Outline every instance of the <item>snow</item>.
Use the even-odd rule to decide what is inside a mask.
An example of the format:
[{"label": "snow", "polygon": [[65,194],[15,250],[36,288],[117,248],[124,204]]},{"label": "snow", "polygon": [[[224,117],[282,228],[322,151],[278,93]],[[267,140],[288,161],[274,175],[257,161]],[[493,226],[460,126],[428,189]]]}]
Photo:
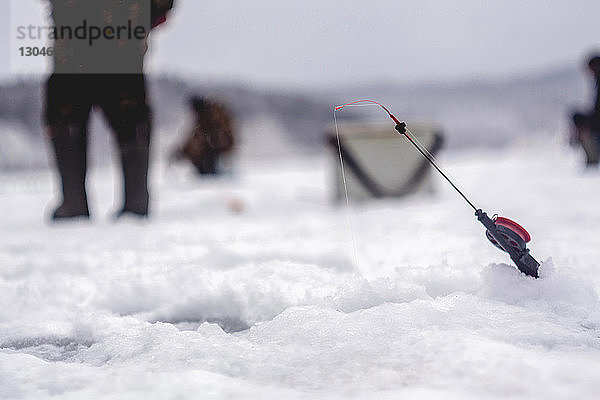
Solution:
[{"label": "snow", "polygon": [[149,222],[110,220],[117,172],[99,167],[91,171],[89,183],[94,221],[51,226],[43,220],[53,197],[53,177],[50,172],[2,172],[0,183],[0,398],[46,399],[119,398],[137,399],[194,398],[329,399],[352,398],[369,399],[596,398],[600,387],[600,281],[598,244],[600,172],[582,172],[579,156],[555,144],[521,146],[510,150],[450,154],[440,159],[472,200],[487,211],[515,219],[532,233],[531,253],[542,263],[540,280],[525,277],[509,264],[508,257],[488,243],[470,208],[441,180],[437,180],[437,195],[335,207],[330,204],[333,161],[321,157],[244,161],[237,174],[224,180],[196,181],[184,169],[153,166],[153,217]]},{"label": "snow", "polygon": [[8,123],[0,120],[0,170],[32,169],[35,168],[46,167],[46,155],[42,140],[38,137],[33,136],[28,132],[27,128],[18,123],[12,122]]}]

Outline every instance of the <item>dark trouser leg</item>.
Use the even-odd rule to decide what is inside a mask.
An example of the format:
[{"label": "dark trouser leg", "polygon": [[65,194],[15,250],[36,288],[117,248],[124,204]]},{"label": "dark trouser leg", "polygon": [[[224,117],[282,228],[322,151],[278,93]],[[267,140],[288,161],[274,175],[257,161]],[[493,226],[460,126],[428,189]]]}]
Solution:
[{"label": "dark trouser leg", "polygon": [[123,176],[124,198],[123,206],[117,217],[126,214],[131,214],[144,217],[148,215],[149,196],[148,191],[148,171],[151,129],[151,116],[150,109],[146,101],[145,79],[143,75],[125,75],[104,75],[99,78],[103,83],[103,95],[100,104],[108,119],[118,141],[120,151]]},{"label": "dark trouser leg", "polygon": [[55,155],[55,162],[61,181],[62,203],[54,212],[52,216],[54,220],[89,216],[85,184],[86,177],[87,123],[91,106],[90,91],[90,79],[85,76],[62,74],[53,74],[49,79],[46,86],[45,117],[48,137]]},{"label": "dark trouser leg", "polygon": [[590,130],[589,140],[590,144],[588,146],[590,150],[586,150],[587,154],[588,166],[597,166],[600,162],[600,132],[594,130]]},{"label": "dark trouser leg", "polygon": [[78,217],[89,217],[89,212],[85,185],[87,164],[87,133],[85,125],[79,124],[67,124],[69,125],[49,126],[50,139],[54,151],[56,164],[61,180],[61,186],[63,199],[61,204],[54,212],[52,216],[52,220],[59,220]]},{"label": "dark trouser leg", "polygon": [[598,165],[600,158],[600,142],[598,139],[598,128],[600,128],[600,122],[596,116],[580,113],[573,113],[573,121],[576,131],[576,136],[586,155],[586,166],[593,166]]},{"label": "dark trouser leg", "polygon": [[586,155],[586,166],[594,166],[599,164],[600,158],[599,144],[597,139],[593,132],[589,132],[583,136],[582,134],[581,141],[582,147]]},{"label": "dark trouser leg", "polygon": [[218,171],[217,170],[217,166],[218,162],[219,154],[216,150],[210,149],[203,154],[201,165],[199,169],[200,174],[205,175],[216,175]]},{"label": "dark trouser leg", "polygon": [[[150,140],[150,122],[141,122],[132,128],[135,134],[128,132],[117,132],[119,143],[123,176],[124,194],[124,204],[118,216],[129,213],[140,216],[148,216],[149,195],[148,188],[148,179]],[[125,140],[133,136],[134,140]]]}]

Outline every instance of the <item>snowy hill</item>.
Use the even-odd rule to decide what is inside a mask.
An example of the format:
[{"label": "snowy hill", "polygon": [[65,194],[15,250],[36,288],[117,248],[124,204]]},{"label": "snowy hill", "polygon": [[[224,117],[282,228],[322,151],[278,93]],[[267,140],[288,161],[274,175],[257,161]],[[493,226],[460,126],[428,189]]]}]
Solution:
[{"label": "snowy hill", "polygon": [[543,263],[539,281],[523,276],[487,240],[469,208],[445,183],[438,180],[439,195],[351,206],[350,210],[331,208],[328,182],[332,165],[325,158],[292,158],[277,161],[253,160],[234,181],[196,181],[179,170],[155,168],[152,180],[154,217],[147,224],[134,221],[109,222],[114,186],[110,169],[94,169],[89,181],[94,222],[49,226],[43,222],[43,211],[52,197],[52,181],[48,172],[0,173],[0,398],[41,399],[123,398],[140,399],[206,398],[211,399],[396,399],[401,398],[456,399],[595,399],[600,389],[600,315],[597,229],[600,223],[598,173],[581,174],[578,158],[560,148],[544,146],[535,149],[463,153],[461,157],[447,155],[440,161],[461,180],[462,187],[478,205],[521,222],[533,235],[532,254]]}]

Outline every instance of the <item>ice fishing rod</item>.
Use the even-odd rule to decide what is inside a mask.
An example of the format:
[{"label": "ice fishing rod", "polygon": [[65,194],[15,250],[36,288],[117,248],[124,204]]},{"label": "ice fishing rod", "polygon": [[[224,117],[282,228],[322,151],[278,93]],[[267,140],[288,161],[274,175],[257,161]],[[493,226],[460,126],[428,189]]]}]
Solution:
[{"label": "ice fishing rod", "polygon": [[514,221],[507,218],[494,216],[491,218],[481,209],[476,207],[437,164],[433,156],[418,141],[407,128],[406,123],[397,119],[388,109],[387,107],[373,100],[359,100],[334,107],[336,111],[340,110],[347,106],[366,104],[374,104],[381,107],[395,123],[395,130],[409,141],[420,153],[445,179],[459,194],[475,212],[478,221],[482,223],[486,229],[486,237],[494,246],[507,253],[520,271],[525,274],[535,278],[539,278],[538,271],[540,264],[530,255],[529,250],[526,245],[531,239],[530,235],[524,228]]}]

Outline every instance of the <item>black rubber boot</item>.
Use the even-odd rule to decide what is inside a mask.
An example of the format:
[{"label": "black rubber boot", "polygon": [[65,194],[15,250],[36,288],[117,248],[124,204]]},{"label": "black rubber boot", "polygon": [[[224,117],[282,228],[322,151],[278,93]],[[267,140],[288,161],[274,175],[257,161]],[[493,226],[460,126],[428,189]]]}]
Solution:
[{"label": "black rubber boot", "polygon": [[124,191],[124,203],[123,207],[116,217],[118,218],[125,215],[132,215],[140,217],[148,217],[149,196],[148,187],[148,171],[150,143],[150,128],[148,123],[140,123],[136,128],[135,141],[120,144]]},{"label": "black rubber boot", "polygon": [[63,199],[61,204],[56,208],[52,215],[52,220],[56,221],[77,218],[89,218],[89,211],[86,191],[87,147],[87,134],[85,126],[72,124],[68,125],[50,127],[51,142],[54,150],[56,164],[61,180],[61,186]]}]

